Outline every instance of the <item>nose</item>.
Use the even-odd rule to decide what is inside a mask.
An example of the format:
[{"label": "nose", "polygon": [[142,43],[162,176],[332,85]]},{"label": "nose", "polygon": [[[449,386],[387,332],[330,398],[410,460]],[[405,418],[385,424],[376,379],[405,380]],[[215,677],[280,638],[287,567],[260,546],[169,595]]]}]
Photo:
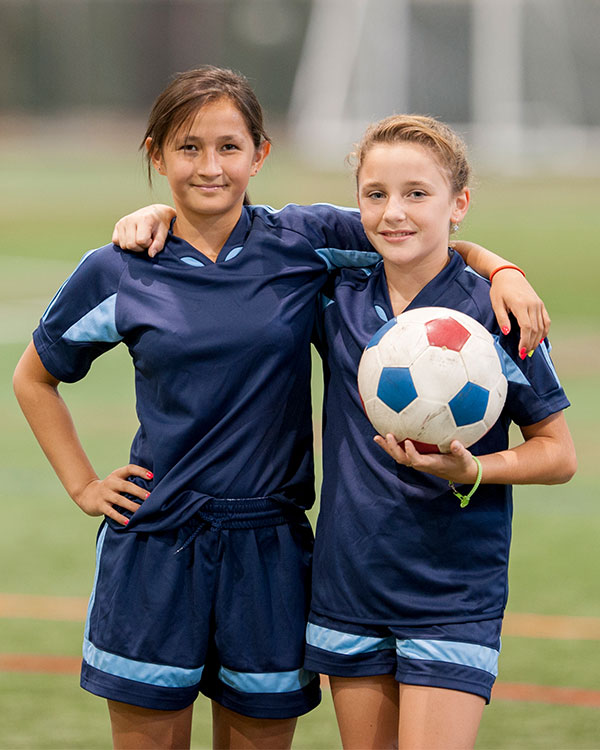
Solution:
[{"label": "nose", "polygon": [[406,214],[403,201],[399,198],[391,196],[387,200],[384,212],[384,219],[388,222],[395,223],[406,220]]},{"label": "nose", "polygon": [[198,173],[207,178],[215,178],[220,176],[223,171],[218,153],[211,149],[207,149],[202,152],[201,156],[197,163]]}]

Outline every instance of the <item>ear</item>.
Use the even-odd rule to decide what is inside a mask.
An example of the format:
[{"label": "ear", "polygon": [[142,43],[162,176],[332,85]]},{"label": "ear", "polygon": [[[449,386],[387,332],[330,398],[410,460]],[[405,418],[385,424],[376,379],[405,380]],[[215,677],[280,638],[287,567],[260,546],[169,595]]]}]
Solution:
[{"label": "ear", "polygon": [[263,141],[255,151],[253,162],[251,169],[251,176],[255,176],[261,169],[264,163],[270,152],[271,148],[271,143],[268,141]]},{"label": "ear", "polygon": [[459,225],[464,218],[468,210],[470,202],[470,189],[465,188],[452,198],[452,208],[451,221]]},{"label": "ear", "polygon": [[151,137],[147,137],[144,144],[149,157],[151,162],[153,166],[159,174],[164,175],[166,174],[161,152],[154,148],[153,141]]}]

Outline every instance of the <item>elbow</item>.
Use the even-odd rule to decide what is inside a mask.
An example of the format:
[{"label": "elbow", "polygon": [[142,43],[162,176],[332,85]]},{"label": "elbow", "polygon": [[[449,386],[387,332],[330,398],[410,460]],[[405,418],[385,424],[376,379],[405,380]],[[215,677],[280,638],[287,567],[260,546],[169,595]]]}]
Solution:
[{"label": "elbow", "polygon": [[556,468],[557,472],[553,478],[552,484],[563,484],[569,482],[575,474],[577,470],[577,458],[574,451],[568,456],[563,458]]},{"label": "elbow", "polygon": [[18,365],[13,374],[12,383],[14,393],[20,404],[22,398],[23,386],[22,378],[20,374],[20,369]]}]

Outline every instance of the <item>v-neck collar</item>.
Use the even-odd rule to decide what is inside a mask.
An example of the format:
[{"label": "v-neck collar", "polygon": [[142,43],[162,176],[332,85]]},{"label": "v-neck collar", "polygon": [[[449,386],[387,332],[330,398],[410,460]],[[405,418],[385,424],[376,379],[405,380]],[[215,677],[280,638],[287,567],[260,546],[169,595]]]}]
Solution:
[{"label": "v-neck collar", "polygon": [[[431,281],[427,283],[406,307],[405,311],[415,308],[431,306],[439,306],[439,301],[452,280],[461,272],[465,265],[461,256],[449,247],[450,261]],[[378,277],[374,292],[373,304],[379,318],[383,318],[380,311],[384,313],[388,321],[394,317],[383,261],[377,269]]]},{"label": "v-neck collar", "polygon": [[181,260],[191,266],[210,266],[231,260],[241,252],[250,226],[250,216],[247,208],[242,206],[242,212],[235,226],[219,252],[217,258],[213,260],[182,238],[172,232],[176,218],[172,218],[167,239],[170,251]]}]

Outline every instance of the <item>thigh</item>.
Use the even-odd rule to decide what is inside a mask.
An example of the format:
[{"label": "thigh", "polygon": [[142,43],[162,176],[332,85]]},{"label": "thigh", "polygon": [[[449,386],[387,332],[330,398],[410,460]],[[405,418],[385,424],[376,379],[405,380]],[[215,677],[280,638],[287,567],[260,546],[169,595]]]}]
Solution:
[{"label": "thigh", "polygon": [[229,750],[233,748],[237,750],[288,750],[291,746],[297,718],[283,719],[261,719],[249,717],[230,710],[213,701],[212,706],[213,728],[213,750]]},{"label": "thigh", "polygon": [[392,675],[377,675],[365,677],[330,677],[331,688],[335,711],[344,750],[385,750],[396,748],[399,716],[399,695],[398,684]]},{"label": "thigh", "polygon": [[453,690],[415,685],[401,685],[398,736],[400,750],[468,750],[474,747],[486,699],[477,695]]},{"label": "thigh", "polygon": [[192,716],[193,706],[174,711],[165,711],[149,709],[109,700],[108,705],[111,725],[114,750],[153,750],[184,750],[190,747]]}]

